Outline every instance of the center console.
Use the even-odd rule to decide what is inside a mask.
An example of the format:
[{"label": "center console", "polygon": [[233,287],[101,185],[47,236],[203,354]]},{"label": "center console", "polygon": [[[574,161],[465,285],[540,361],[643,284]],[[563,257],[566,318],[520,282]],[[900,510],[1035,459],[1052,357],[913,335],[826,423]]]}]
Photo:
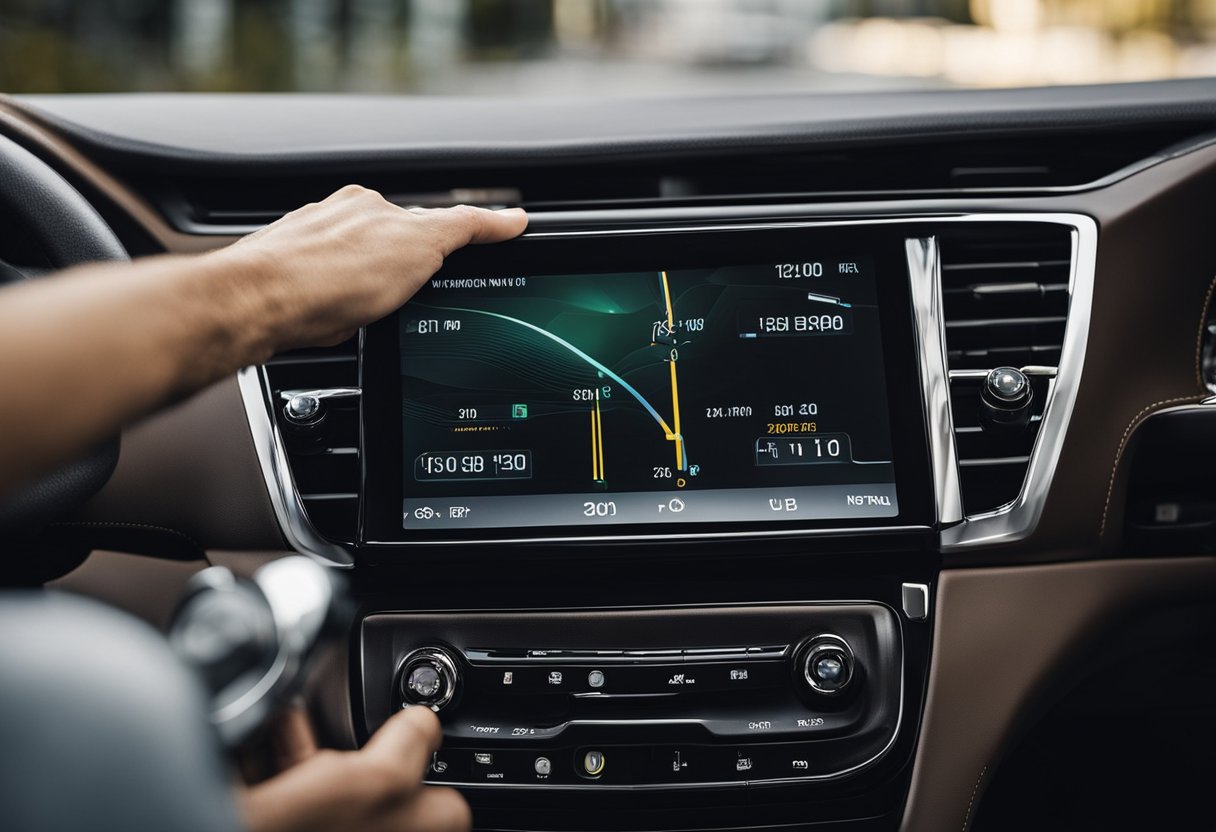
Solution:
[{"label": "center console", "polygon": [[363,622],[362,661],[369,672],[362,699],[369,732],[403,704],[432,706],[445,720],[447,743],[431,764],[430,780],[468,785],[578,789],[713,788],[837,778],[875,763],[892,746],[898,730],[904,689],[901,626],[897,613],[884,605],[858,603],[585,611],[539,611],[526,614],[423,615],[386,613],[370,616]]},{"label": "center console", "polygon": [[426,780],[462,789],[481,827],[503,829],[692,829],[846,823],[849,829],[894,829],[906,796],[929,663],[935,574],[942,552],[1017,540],[1035,528],[1076,391],[1092,287],[1094,225],[1084,217],[1036,215],[876,217],[820,221],[754,216],[655,220],[629,214],[546,223],[542,216],[520,241],[459,251],[402,309],[335,351],[284,356],[240,376],[250,423],[284,533],[294,547],[353,570],[362,615],[351,642],[351,721],[361,742],[403,706],[431,707],[444,724],[445,743],[430,763]]}]

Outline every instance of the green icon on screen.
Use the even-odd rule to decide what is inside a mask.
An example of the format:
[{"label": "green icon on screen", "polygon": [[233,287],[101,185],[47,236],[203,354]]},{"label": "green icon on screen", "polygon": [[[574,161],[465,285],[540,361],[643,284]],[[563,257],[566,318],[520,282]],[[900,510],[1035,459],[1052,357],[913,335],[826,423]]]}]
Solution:
[{"label": "green icon on screen", "polygon": [[528,406],[525,404],[514,404],[512,414],[514,419],[526,419],[528,416]]}]

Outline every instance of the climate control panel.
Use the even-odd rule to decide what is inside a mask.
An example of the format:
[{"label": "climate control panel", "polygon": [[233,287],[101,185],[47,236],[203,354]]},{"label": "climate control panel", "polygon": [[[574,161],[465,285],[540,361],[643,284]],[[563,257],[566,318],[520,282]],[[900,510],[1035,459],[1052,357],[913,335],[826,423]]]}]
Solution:
[{"label": "climate control panel", "polygon": [[768,606],[484,613],[381,613],[366,618],[362,626],[363,705],[368,735],[397,709],[407,706],[433,707],[443,723],[446,742],[431,762],[428,781],[474,787],[592,789],[683,789],[840,779],[863,770],[881,759],[895,741],[901,723],[904,684],[901,619],[890,607],[875,603],[772,605]]}]

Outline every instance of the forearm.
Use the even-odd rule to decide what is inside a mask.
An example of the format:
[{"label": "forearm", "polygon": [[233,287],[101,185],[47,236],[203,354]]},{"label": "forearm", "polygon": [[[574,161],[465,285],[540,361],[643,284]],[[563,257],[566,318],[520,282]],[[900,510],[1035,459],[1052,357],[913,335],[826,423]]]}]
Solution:
[{"label": "forearm", "polygon": [[57,464],[68,461],[92,445],[168,401],[188,395],[244,365],[266,359],[275,347],[269,297],[256,289],[264,280],[268,264],[239,247],[207,255],[157,257],[131,263],[86,266],[0,291],[0,376],[5,386],[0,405],[0,494]]},{"label": "forearm", "polygon": [[265,360],[275,351],[306,345],[332,344],[399,307],[441,266],[446,255],[467,244],[502,241],[522,233],[528,219],[522,211],[493,212],[477,209],[403,210],[364,188],[348,186],[320,203],[309,204],[226,249],[206,255],[154,258],[133,263],[88,266],[0,291],[0,379],[6,387],[0,398],[0,495],[58,463],[72,459],[92,445],[160,405],[189,394],[243,366]]}]

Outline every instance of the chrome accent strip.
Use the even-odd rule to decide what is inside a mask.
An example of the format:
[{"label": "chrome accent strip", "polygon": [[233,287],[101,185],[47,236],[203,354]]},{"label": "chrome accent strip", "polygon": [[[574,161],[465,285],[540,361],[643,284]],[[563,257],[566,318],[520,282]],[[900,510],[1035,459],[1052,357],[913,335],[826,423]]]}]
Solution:
[{"label": "chrome accent strip", "polygon": [[[967,519],[941,532],[941,549],[954,550],[1019,541],[1031,533],[1039,521],[1076,398],[1085,354],[1092,302],[1098,231],[1097,223],[1086,215],[1064,213],[1005,213],[995,212],[873,217],[844,220],[808,220],[710,223],[694,221],[684,225],[529,233],[530,238],[568,238],[777,229],[900,225],[904,226],[1009,222],[1056,224],[1071,227],[1074,243],[1069,282],[1070,305],[1058,376],[1049,382],[1043,418],[1021,493],[1011,504]],[[243,400],[276,515],[291,547],[344,567],[353,564],[352,550],[321,538],[306,518],[293,485],[279,434],[268,414],[268,393],[260,368],[250,367],[238,373]],[[939,339],[941,352],[940,372],[919,346],[923,372],[940,373],[943,386],[947,384],[941,311],[940,268],[934,239],[907,240],[917,331]],[[942,446],[931,461],[934,472],[939,524],[955,523],[963,518],[948,398],[942,414],[939,390],[935,395],[936,417],[927,409],[931,442]],[[495,543],[569,543],[634,540],[677,540],[879,533],[924,530],[916,526],[833,529],[771,530],[704,534],[605,535],[501,539]],[[401,547],[415,545],[466,545],[486,540],[467,539],[447,541],[366,541],[359,545],[370,547]]]},{"label": "chrome accent strip", "polygon": [[274,512],[287,543],[294,550],[332,566],[347,568],[354,566],[353,555],[344,546],[326,541],[313,527],[303,507],[301,498],[292,478],[282,437],[271,419],[269,409],[269,391],[262,368],[253,366],[241,369],[236,375],[254,445]]},{"label": "chrome accent strip", "polygon": [[963,514],[946,359],[939,248],[935,237],[905,240],[917,350],[924,400],[937,519],[940,524],[947,525],[962,521]]},{"label": "chrome accent strip", "polygon": [[959,467],[1023,464],[1029,461],[1029,456],[1011,456],[1008,457],[970,458],[960,460]]},{"label": "chrome accent strip", "polygon": [[1069,281],[1069,303],[1067,323],[1056,377],[1049,379],[1041,422],[1022,487],[1017,497],[1009,504],[992,511],[968,517],[963,524],[942,531],[941,547],[944,552],[1020,541],[1031,534],[1039,522],[1064,442],[1079,389],[1089,333],[1096,267],[1098,224],[1088,216],[1072,214],[1017,215],[1018,221],[1034,221],[1066,225],[1072,228],[1073,253]]},{"label": "chrome accent strip", "polygon": [[932,531],[930,526],[905,525],[891,526],[766,530],[731,532],[680,533],[641,535],[594,535],[535,538],[497,538],[490,540],[461,539],[457,540],[393,541],[363,541],[361,545],[367,547],[396,547],[422,545],[433,546],[466,545],[473,543],[518,544],[523,543],[566,543],[682,540],[706,540],[762,537],[766,538],[797,537],[816,535],[852,536]]},{"label": "chrome accent strip", "polygon": [[321,400],[355,398],[361,397],[362,392],[361,388],[344,387],[342,388],[311,388],[284,390],[279,393],[281,401],[288,401],[298,396],[307,396]]},{"label": "chrome accent strip", "polygon": [[[981,380],[986,378],[993,368],[987,369],[968,369],[950,370],[948,374],[950,380]],[[1028,365],[1017,369],[1025,375],[1029,377],[1055,378],[1058,373],[1058,367],[1046,365]]]},{"label": "chrome accent strip", "polygon": [[928,616],[929,600],[929,588],[927,584],[919,583],[902,583],[902,604],[905,615],[909,620],[916,621],[926,620]]}]

